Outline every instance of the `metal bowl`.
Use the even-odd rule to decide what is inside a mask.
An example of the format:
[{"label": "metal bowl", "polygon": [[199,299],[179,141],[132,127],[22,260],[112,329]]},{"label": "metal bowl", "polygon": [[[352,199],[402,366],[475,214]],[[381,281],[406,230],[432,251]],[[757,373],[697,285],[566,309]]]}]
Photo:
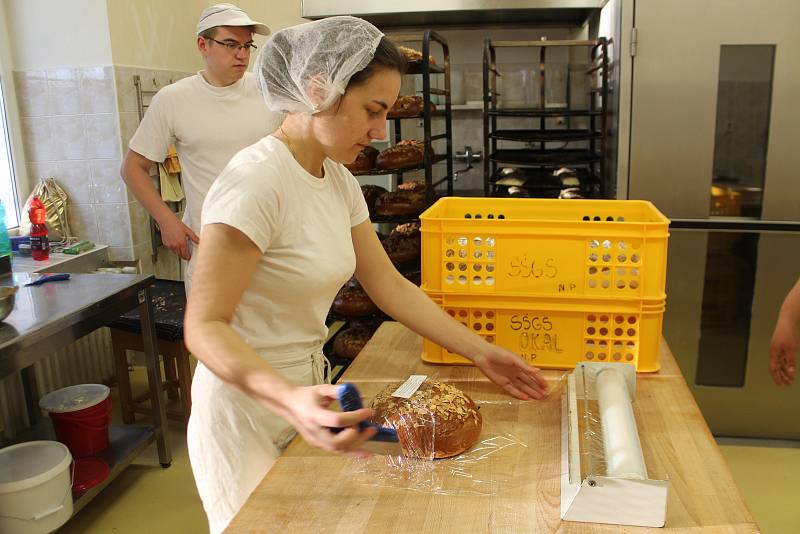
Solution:
[{"label": "metal bowl", "polygon": [[13,310],[15,303],[15,295],[19,287],[0,287],[0,321],[4,321]]}]

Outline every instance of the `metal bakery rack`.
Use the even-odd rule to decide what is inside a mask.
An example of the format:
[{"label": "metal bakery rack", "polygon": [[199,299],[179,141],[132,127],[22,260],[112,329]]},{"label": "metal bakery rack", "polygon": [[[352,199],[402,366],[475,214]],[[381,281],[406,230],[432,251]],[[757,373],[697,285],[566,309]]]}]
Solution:
[{"label": "metal bakery rack", "polygon": [[[562,190],[565,186],[554,172],[568,167],[581,196],[607,198],[606,151],[608,132],[609,68],[607,39],[602,38],[594,40],[537,40],[493,41],[487,38],[484,43],[483,72],[484,100],[484,154],[488,155],[484,170],[484,196],[507,196],[509,180],[503,180],[505,172],[511,171],[515,174],[513,185],[528,192],[521,196],[547,196],[547,189]],[[498,100],[498,78],[502,77],[497,60],[497,49],[531,48],[538,51],[538,69],[533,69],[538,82],[538,94],[532,95],[537,104],[531,107],[505,106]],[[551,72],[558,64],[547,62],[547,52],[557,48],[568,49],[570,59],[566,71],[565,99],[560,102],[548,102],[546,91],[549,83],[555,82]],[[525,124],[522,128],[500,127],[498,122],[521,118],[514,125]],[[575,66],[581,66],[579,73],[585,81],[570,78]],[[588,57],[582,56],[581,48],[588,51]],[[504,86],[503,91],[513,89]]]}]

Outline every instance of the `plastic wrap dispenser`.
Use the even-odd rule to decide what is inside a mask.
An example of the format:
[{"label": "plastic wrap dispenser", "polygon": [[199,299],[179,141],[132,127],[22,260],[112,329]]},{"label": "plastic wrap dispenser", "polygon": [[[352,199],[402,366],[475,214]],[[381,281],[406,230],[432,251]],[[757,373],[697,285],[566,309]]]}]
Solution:
[{"label": "plastic wrap dispenser", "polygon": [[648,479],[631,402],[635,397],[636,372],[633,365],[621,363],[579,362],[567,379],[567,387],[562,402],[561,519],[570,521],[656,527],[662,527],[665,523],[668,481]]}]

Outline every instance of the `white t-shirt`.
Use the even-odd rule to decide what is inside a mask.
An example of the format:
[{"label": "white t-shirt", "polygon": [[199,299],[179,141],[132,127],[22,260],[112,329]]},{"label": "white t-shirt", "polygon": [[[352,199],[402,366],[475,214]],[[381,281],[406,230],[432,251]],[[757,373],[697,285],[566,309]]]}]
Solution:
[{"label": "white t-shirt", "polygon": [[200,73],[180,80],[162,89],[154,95],[142,121],[129,144],[129,148],[152,161],[161,162],[166,158],[169,146],[174,144],[181,164],[181,179],[186,198],[184,221],[195,233],[200,234],[200,212],[204,198],[213,182],[225,166],[236,153],[274,131],[280,126],[283,116],[268,109],[258,88],[255,76],[248,72],[238,82],[226,87],[217,87],[208,83]]},{"label": "white t-shirt", "polygon": [[323,343],[327,333],[325,319],[336,293],[354,272],[356,261],[350,229],[368,219],[368,210],[358,182],[344,166],[326,159],[323,178],[314,177],[297,162],[282,141],[268,135],[257,143],[239,152],[230,162],[209,190],[202,210],[202,224],[223,223],[243,232],[263,253],[249,286],[245,291],[235,312],[232,325],[250,347],[268,358],[270,354],[308,351],[310,347]]}]

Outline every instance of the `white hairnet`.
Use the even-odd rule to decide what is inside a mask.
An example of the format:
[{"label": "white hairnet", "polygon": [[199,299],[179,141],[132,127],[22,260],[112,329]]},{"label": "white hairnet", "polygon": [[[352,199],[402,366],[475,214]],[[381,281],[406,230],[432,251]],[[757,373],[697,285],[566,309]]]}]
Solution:
[{"label": "white hairnet", "polygon": [[348,16],[336,16],[287,28],[276,32],[264,45],[257,59],[257,72],[260,88],[268,107],[274,111],[313,114],[327,109],[343,94],[351,77],[366,67],[372,59],[383,35],[375,26],[359,18]]}]

